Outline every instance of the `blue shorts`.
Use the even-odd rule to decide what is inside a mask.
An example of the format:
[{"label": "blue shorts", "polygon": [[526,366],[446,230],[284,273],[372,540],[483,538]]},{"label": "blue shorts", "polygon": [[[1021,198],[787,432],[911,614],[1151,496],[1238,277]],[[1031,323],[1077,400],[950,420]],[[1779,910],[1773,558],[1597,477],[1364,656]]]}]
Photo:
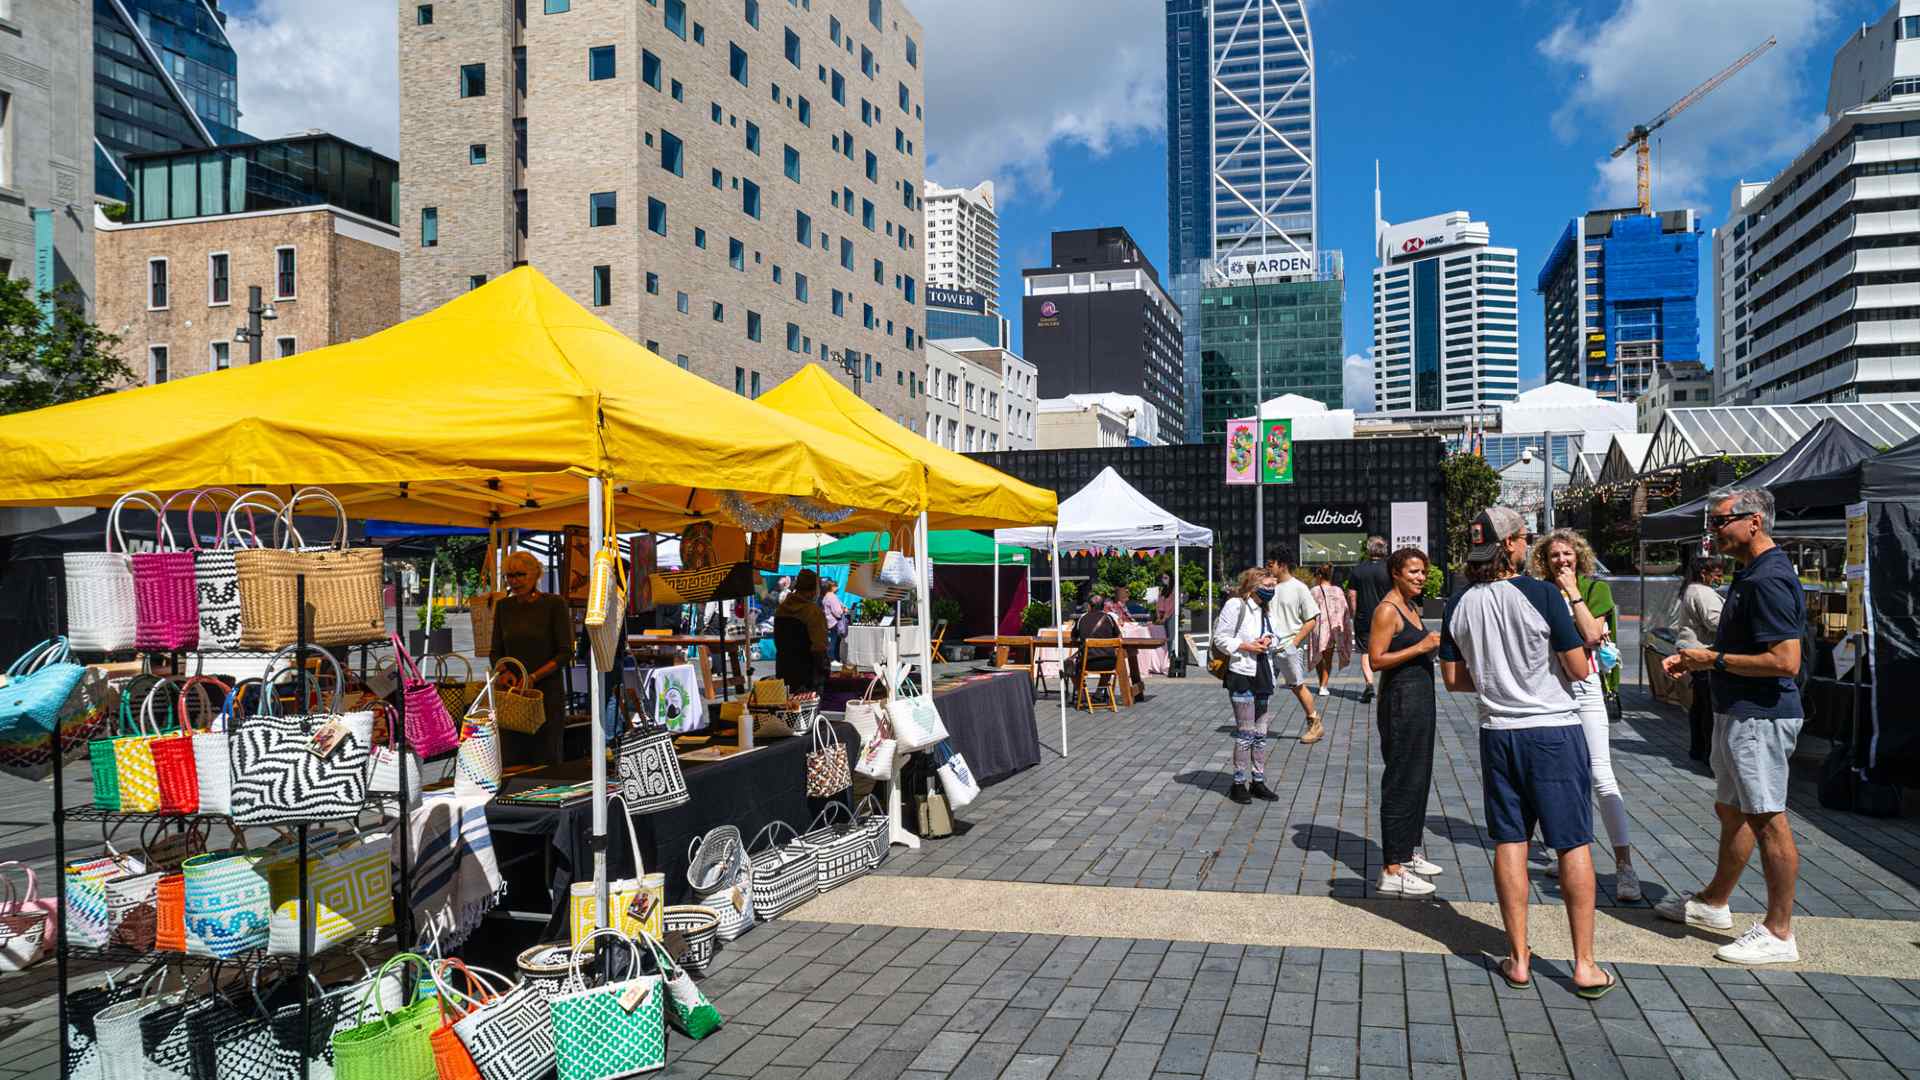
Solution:
[{"label": "blue shorts", "polygon": [[1484,803],[1488,834],[1495,844],[1528,842],[1538,826],[1547,846],[1561,852],[1593,842],[1589,753],[1582,725],[1577,724],[1513,729],[1480,729]]}]

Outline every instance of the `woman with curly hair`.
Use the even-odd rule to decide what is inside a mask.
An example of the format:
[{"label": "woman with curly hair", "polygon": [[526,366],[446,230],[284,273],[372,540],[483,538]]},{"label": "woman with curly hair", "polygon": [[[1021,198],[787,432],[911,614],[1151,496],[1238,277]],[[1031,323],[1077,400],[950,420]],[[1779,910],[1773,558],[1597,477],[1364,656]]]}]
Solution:
[{"label": "woman with curly hair", "polygon": [[[1592,784],[1616,859],[1616,899],[1623,903],[1640,901],[1642,893],[1633,864],[1628,815],[1610,759],[1610,724],[1604,679],[1618,676],[1618,667],[1603,674],[1594,654],[1605,644],[1611,644],[1617,629],[1617,613],[1608,584],[1592,577],[1597,563],[1589,543],[1573,529],[1561,528],[1546,534],[1534,545],[1528,561],[1531,575],[1556,584],[1572,612],[1576,629],[1587,645],[1591,670],[1587,679],[1572,686],[1589,752]],[[1558,861],[1549,864],[1548,875],[1557,875]]]}]

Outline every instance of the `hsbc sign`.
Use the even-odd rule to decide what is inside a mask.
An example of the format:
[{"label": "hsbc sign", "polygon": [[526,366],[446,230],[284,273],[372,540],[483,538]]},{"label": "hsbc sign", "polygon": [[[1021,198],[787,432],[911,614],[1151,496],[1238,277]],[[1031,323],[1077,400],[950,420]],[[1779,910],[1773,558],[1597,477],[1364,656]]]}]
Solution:
[{"label": "hsbc sign", "polygon": [[1406,240],[1401,246],[1402,253],[1412,254],[1421,250],[1425,245],[1426,241],[1418,237],[1413,237]]},{"label": "hsbc sign", "polygon": [[1318,268],[1318,260],[1315,251],[1306,251],[1227,257],[1216,261],[1215,265],[1218,272],[1230,281],[1235,279],[1288,277],[1316,273]]}]

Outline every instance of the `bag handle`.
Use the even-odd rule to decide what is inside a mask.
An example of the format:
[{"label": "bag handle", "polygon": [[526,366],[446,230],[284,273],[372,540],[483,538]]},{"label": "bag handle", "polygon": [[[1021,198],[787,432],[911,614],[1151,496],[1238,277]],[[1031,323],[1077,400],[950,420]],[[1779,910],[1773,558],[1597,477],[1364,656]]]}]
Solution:
[{"label": "bag handle", "polygon": [[143,697],[138,719],[138,729],[134,734],[150,736],[156,736],[173,729],[174,722],[178,719],[173,714],[171,701],[167,700],[169,726],[162,727],[153,717],[153,704],[157,694],[171,686],[170,680],[161,677],[151,685]]},{"label": "bag handle", "polygon": [[[227,547],[228,539],[241,540],[243,532],[254,541],[254,547],[265,547],[258,535],[258,529],[253,514],[255,509],[269,511],[276,526],[276,545],[284,547],[287,536],[279,531],[278,527],[286,505],[273,493],[262,489],[247,492],[233,501],[228,507],[218,547]],[[246,509],[248,524],[244,531],[237,525],[240,509]],[[291,538],[298,539],[298,534],[296,530]],[[246,546],[243,541],[239,546]]]},{"label": "bag handle", "polygon": [[888,816],[885,808],[873,794],[869,793],[860,802],[857,809],[857,815],[868,815],[871,806],[870,816]]},{"label": "bag handle", "polygon": [[[191,544],[191,550],[201,550],[198,533],[194,526],[194,517],[199,500],[218,494],[228,497],[230,506],[238,503],[240,497],[234,492],[220,486],[195,490],[186,510],[186,524]],[[216,500],[213,504],[215,518],[214,531],[216,549],[221,546],[225,536],[225,519]]]},{"label": "bag handle", "polygon": [[342,503],[327,489],[315,486],[299,489],[287,501],[283,514],[291,530],[296,505],[303,500],[317,500],[330,504],[335,511],[337,525],[335,539],[325,546],[345,551],[348,546],[348,519]]},{"label": "bag handle", "polygon": [[815,816],[809,828],[810,832],[825,827],[830,827],[832,823],[828,819],[832,811],[837,809],[841,815],[845,816],[849,825],[857,825],[857,820],[844,801],[839,799],[832,799],[822,809],[819,814]]},{"label": "bag handle", "polygon": [[148,491],[136,490],[122,495],[111,506],[103,533],[105,552],[114,553],[114,541],[118,540],[120,553],[126,553],[126,545],[120,522],[120,516],[127,502],[138,502],[163,520],[159,497]]},{"label": "bag handle", "polygon": [[628,839],[634,868],[633,879],[637,881],[646,873],[640,850],[637,843],[636,831],[633,825],[632,816],[623,794],[611,794],[606,801],[609,809],[618,803]]},{"label": "bag handle", "polygon": [[[417,953],[402,952],[383,963],[368,984],[367,988],[355,1013],[355,1027],[364,1025],[366,1008],[378,994],[379,988],[389,969],[399,964],[403,969],[409,964],[417,964],[424,969],[430,980],[433,974],[431,962]],[[393,1014],[387,1014],[374,1021],[385,1027],[392,1025]],[[414,997],[418,999],[420,987],[416,985]]]},{"label": "bag handle", "polygon": [[[448,1027],[499,996],[498,988],[480,977],[479,970],[470,968],[459,958],[443,958],[431,962],[431,976],[434,984],[444,1026]],[[456,970],[460,975],[466,989],[456,989],[450,977]]]},{"label": "bag handle", "polygon": [[518,686],[530,689],[530,676],[524,664],[510,656],[493,658],[492,664],[493,668],[492,677],[497,678],[504,666],[510,665],[518,670]]},{"label": "bag handle", "polygon": [[397,633],[390,633],[389,637],[396,659],[397,665],[402,673],[404,683],[409,681],[414,684],[422,683],[426,681],[418,665],[405,647]]},{"label": "bag handle", "polygon": [[263,696],[265,692],[262,680],[255,678],[238,679],[230,689],[214,725],[210,725],[208,733],[228,730],[234,723],[243,718],[234,715],[243,704],[245,689],[250,686],[261,687]]},{"label": "bag handle", "polygon": [[765,836],[768,840],[769,850],[777,852],[780,846],[774,830],[784,828],[797,842],[798,834],[791,825],[784,821],[776,820],[770,822],[759,831],[746,849],[749,854],[759,850],[760,841]]},{"label": "bag handle", "polygon": [[[156,536],[156,550],[177,552],[181,550],[171,528],[167,515],[175,501],[182,496],[195,493],[195,489],[181,489],[170,494],[162,501],[157,519]],[[190,522],[189,531],[191,539]]]},{"label": "bag handle", "polygon": [[831,729],[831,721],[817,720],[809,726],[815,752],[819,752],[842,745],[837,733]]},{"label": "bag handle", "polygon": [[10,901],[13,905],[9,910],[10,913],[20,913],[27,905],[38,901],[37,875],[31,866],[17,860],[8,860],[0,863],[0,871],[12,870],[24,874],[26,881],[25,895],[16,894],[11,878],[0,872],[0,880],[5,882],[8,890]]},{"label": "bag handle", "polygon": [[[278,669],[287,658],[297,656],[301,647],[297,644],[286,646],[272,654],[265,667],[261,682],[263,687],[260,715],[271,716],[273,696],[271,690],[282,674]],[[319,711],[329,713],[337,713],[340,700],[346,683],[344,671],[339,662],[329,650],[309,643],[306,648],[316,653],[333,668],[334,688],[332,699]],[[286,666],[286,673],[293,673],[296,668],[289,662]],[[303,701],[300,706],[303,710],[307,707]]]},{"label": "bag handle", "polygon": [[626,944],[636,960],[636,971],[638,967],[639,948],[627,934],[610,927],[600,927],[583,936],[570,950],[568,976],[565,984],[566,992],[573,992],[587,989],[581,952],[582,948],[598,938],[606,936]]},{"label": "bag handle", "polygon": [[[215,676],[196,675],[187,679],[181,684],[176,714],[177,725],[183,732],[194,733],[191,723],[187,696],[190,689],[197,692],[203,706],[203,712],[211,718],[217,716],[220,710],[214,708],[214,700],[207,687],[219,688],[223,705],[232,688]],[[213,730],[210,718],[208,732]]]},{"label": "bag handle", "polygon": [[59,636],[42,641],[22,653],[6,671],[8,677],[17,677],[31,673],[48,664],[66,662],[71,655],[67,637]]},{"label": "bag handle", "polygon": [[435,662],[437,666],[434,680],[438,682],[448,681],[446,678],[447,660],[458,660],[462,665],[465,673],[463,678],[457,681],[464,683],[473,681],[473,667],[471,661],[461,654],[455,653],[430,655],[428,659]]}]

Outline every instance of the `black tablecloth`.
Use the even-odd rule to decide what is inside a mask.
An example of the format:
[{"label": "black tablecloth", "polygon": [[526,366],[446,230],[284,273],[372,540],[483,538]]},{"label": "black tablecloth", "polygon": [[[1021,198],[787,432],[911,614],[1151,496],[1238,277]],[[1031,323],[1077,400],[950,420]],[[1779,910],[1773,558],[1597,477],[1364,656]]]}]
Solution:
[{"label": "black tablecloth", "polygon": [[974,677],[948,687],[936,686],[934,697],[954,748],[963,755],[978,781],[984,784],[997,781],[1040,762],[1032,682],[1025,671],[1010,671]]},{"label": "black tablecloth", "polygon": [[[830,800],[809,798],[805,793],[805,757],[814,744],[809,736],[763,740],[763,748],[722,761],[684,765],[691,801],[671,810],[635,816],[636,838],[647,872],[665,873],[668,903],[692,902],[686,875],[691,841],[717,826],[733,824],[749,844],[766,824],[778,819],[803,832]],[[510,890],[506,907],[516,910],[549,910],[554,914],[543,941],[565,938],[569,887],[574,880],[591,880],[591,799],[559,807],[518,805],[496,801],[488,806],[488,821]],[[616,805],[610,807],[607,843],[609,880],[633,876],[628,839]],[[587,778],[591,765],[585,760],[508,779],[508,791]],[[851,726],[836,721],[832,726],[846,746],[850,761],[857,760],[861,737]],[[536,846],[543,840],[551,846],[551,873],[546,873],[547,859],[521,857],[547,854]],[[617,778],[610,776],[610,784],[617,790]]]}]

